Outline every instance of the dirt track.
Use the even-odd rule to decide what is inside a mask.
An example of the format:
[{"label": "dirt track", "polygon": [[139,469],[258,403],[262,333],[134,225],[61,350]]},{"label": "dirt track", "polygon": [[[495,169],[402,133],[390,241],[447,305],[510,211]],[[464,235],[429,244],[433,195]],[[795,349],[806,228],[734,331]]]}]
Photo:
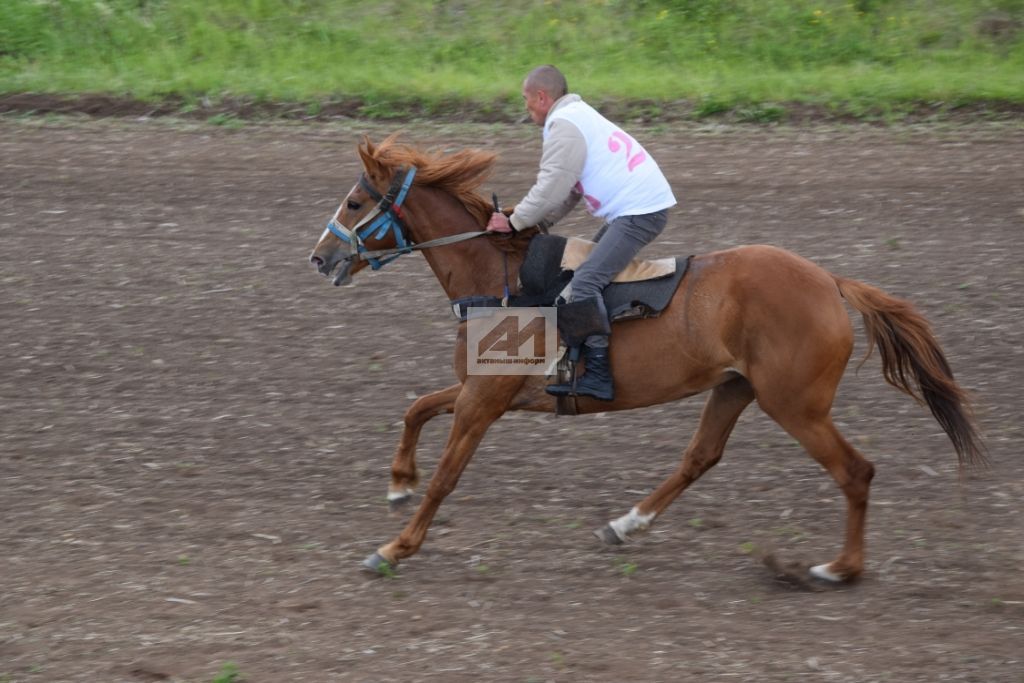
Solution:
[{"label": "dirt track", "polygon": [[[1024,130],[1019,125],[881,129],[680,128],[637,133],[663,166],[683,202],[650,255],[695,253],[744,243],[771,242],[915,302],[933,323],[961,383],[975,392],[993,467],[959,482],[953,450],[927,411],[883,383],[876,358],[856,373],[863,333],[834,410],[841,429],[877,466],[869,523],[867,576],[839,591],[811,592],[780,583],[757,557],[766,551],[785,561],[828,561],[840,545],[842,495],[795,443],[754,407],[742,417],[722,463],[682,497],[644,538],[616,550],[601,546],[589,531],[627,510],[674,468],[703,403],[698,399],[644,411],[572,419],[510,415],[489,434],[419,555],[402,565],[395,579],[368,579],[358,562],[402,527],[384,506],[389,464],[409,399],[448,384],[455,325],[444,311],[444,296],[420,257],[407,257],[343,290],[316,276],[305,260],[329,215],[356,178],[356,125],[277,125],[230,130],[181,123],[0,120],[0,681],[211,681],[230,660],[252,681],[948,681],[1024,681],[1024,456],[1022,449]],[[458,147],[487,145],[503,153],[491,189],[514,202],[532,181],[539,144],[530,127],[408,125],[410,140]],[[419,461],[429,475],[451,420],[439,417],[424,430]],[[589,236],[597,226],[580,216],[564,230]]]}]

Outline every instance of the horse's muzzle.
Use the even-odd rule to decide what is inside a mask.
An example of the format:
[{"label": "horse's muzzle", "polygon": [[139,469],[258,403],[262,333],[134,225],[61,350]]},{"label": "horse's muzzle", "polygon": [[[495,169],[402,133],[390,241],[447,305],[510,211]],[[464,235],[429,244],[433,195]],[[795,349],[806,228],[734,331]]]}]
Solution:
[{"label": "horse's muzzle", "polygon": [[348,259],[342,259],[336,258],[327,260],[315,254],[310,256],[310,261],[314,266],[318,272],[326,277],[331,277],[332,273],[340,262],[341,265],[333,279],[333,284],[336,286],[347,284],[351,281],[351,275],[352,261]]}]

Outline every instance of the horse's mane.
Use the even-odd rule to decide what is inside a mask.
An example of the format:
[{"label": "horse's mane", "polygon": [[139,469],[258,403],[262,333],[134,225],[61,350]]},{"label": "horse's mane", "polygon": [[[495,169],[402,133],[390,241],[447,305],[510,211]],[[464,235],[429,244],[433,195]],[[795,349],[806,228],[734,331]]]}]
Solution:
[{"label": "horse's mane", "polygon": [[489,175],[496,158],[496,154],[481,150],[469,149],[448,153],[438,150],[423,150],[396,142],[398,133],[389,136],[379,144],[375,144],[365,135],[358,150],[367,174],[380,179],[389,179],[397,169],[411,165],[417,168],[414,184],[442,189],[457,198],[474,217],[481,226],[487,222],[493,210],[492,203],[475,191]]}]

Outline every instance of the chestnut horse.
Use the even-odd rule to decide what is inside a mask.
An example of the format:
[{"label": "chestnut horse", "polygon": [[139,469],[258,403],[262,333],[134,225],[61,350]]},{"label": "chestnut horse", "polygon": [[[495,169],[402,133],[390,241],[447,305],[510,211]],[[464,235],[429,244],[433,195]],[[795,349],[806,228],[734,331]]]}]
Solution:
[{"label": "chestnut horse", "polygon": [[[695,257],[673,298],[658,318],[614,323],[610,351],[616,389],[613,403],[580,397],[580,413],[633,409],[668,402],[711,390],[697,428],[676,471],[629,512],[596,532],[606,543],[622,543],[633,533],[646,529],[669,504],[721,458],[727,440],[740,414],[753,400],[829,472],[847,499],[845,541],[836,559],[810,569],[812,577],[831,582],[852,581],[863,572],[865,516],[874,466],[839,433],[830,416],[834,396],[853,349],[853,332],[842,300],[862,314],[871,350],[879,346],[885,380],[927,406],[951,440],[961,465],[985,461],[984,451],[963,390],[958,385],[926,319],[909,304],[864,283],[837,276],[794,254],[769,245],[742,246]],[[378,145],[365,138],[358,149],[365,172],[341,204],[310,257],[317,269],[340,285],[369,264],[376,268],[401,254],[421,250],[449,300],[476,295],[505,296],[507,283],[515,294],[517,275],[534,228],[511,236],[483,232],[493,206],[475,191],[493,166],[494,154],[469,149],[446,155],[397,144],[392,136]],[[394,459],[388,497],[393,510],[409,500],[418,481],[414,452],[422,425],[438,413],[455,414],[445,448],[418,509],[398,536],[368,557],[363,566],[384,573],[419,550],[439,505],[453,489],[491,424],[511,409],[554,413],[554,399],[544,392],[545,376],[467,375],[466,323],[459,326],[454,361],[457,384],[417,399],[405,414],[405,428]]]}]

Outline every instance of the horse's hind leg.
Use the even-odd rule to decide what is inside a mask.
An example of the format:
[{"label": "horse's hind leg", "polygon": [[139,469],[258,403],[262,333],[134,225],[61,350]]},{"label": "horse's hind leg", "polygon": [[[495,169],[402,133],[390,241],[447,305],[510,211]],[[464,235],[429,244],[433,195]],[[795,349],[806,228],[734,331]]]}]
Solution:
[{"label": "horse's hind leg", "polygon": [[739,416],[755,397],[751,387],[746,378],[738,377],[714,388],[702,412],[699,424],[677,470],[627,514],[611,522],[595,532],[604,542],[611,544],[622,544],[631,533],[647,529],[656,516],[662,513],[686,488],[720,460],[726,443]]},{"label": "horse's hind leg", "polygon": [[390,510],[396,512],[409,502],[419,479],[419,474],[415,459],[416,448],[422,427],[427,421],[440,414],[452,412],[457,397],[463,386],[459,383],[442,390],[428,394],[419,398],[410,406],[405,415],[403,432],[391,466],[392,475],[387,498]]},{"label": "horse's hind leg", "polygon": [[774,394],[772,399],[758,398],[762,408],[790,434],[801,443],[811,456],[829,472],[845,495],[847,502],[847,515],[844,546],[837,558],[830,563],[813,567],[810,573],[818,578],[834,582],[855,580],[862,572],[864,563],[864,534],[870,484],[874,474],[874,466],[843,438],[834,425],[830,415],[831,400],[814,400],[814,387],[808,387],[806,391],[787,394]]}]

